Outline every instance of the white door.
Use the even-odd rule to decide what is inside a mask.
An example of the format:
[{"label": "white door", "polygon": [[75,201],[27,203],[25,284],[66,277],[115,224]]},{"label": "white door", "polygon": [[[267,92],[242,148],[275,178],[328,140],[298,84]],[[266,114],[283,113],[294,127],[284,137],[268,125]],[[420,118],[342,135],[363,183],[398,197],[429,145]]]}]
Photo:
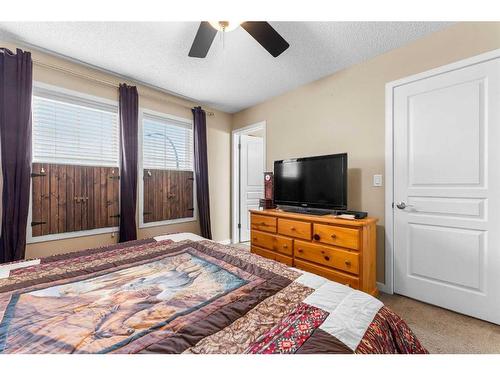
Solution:
[{"label": "white door", "polygon": [[264,161],[263,138],[245,135],[241,135],[240,138],[240,242],[246,242],[250,240],[250,220],[249,209],[258,209],[259,205],[259,199],[264,197]]},{"label": "white door", "polygon": [[394,111],[394,280],[395,292],[400,294],[482,319],[500,324],[500,58],[484,62],[412,82],[395,88],[393,101]]}]

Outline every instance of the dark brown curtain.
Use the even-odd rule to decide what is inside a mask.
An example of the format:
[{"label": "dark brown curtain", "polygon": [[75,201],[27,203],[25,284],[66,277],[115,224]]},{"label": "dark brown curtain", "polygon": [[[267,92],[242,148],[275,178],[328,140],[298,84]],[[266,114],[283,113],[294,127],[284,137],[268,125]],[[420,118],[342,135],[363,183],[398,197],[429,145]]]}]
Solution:
[{"label": "dark brown curtain", "polygon": [[208,239],[212,239],[211,229],[209,195],[208,173],[207,150],[206,121],[206,116],[205,111],[200,108],[202,107],[196,107],[192,109],[194,124],[194,163],[197,199],[200,227],[202,236]]},{"label": "dark brown curtain", "polygon": [[0,119],[1,159],[3,178],[2,203],[2,221],[0,243],[0,263],[8,262],[23,259],[25,255],[27,221],[29,205],[32,135],[31,112],[32,78],[32,63],[31,54],[18,49],[15,54],[8,49],[0,48]]},{"label": "dark brown curtain", "polygon": [[138,94],[136,86],[129,86],[125,84],[120,84],[119,89],[119,111],[120,123],[121,145],[120,197],[120,223],[119,242],[137,240],[136,221],[137,183],[138,153]]}]

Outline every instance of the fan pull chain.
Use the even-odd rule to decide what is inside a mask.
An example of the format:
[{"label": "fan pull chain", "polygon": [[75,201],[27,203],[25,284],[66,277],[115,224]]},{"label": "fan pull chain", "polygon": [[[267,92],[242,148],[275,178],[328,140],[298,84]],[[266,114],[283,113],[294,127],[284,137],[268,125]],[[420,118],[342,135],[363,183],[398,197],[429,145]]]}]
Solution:
[{"label": "fan pull chain", "polygon": [[222,40],[222,46],[224,51],[225,47],[225,26],[223,26],[222,29],[222,36],[221,34]]}]

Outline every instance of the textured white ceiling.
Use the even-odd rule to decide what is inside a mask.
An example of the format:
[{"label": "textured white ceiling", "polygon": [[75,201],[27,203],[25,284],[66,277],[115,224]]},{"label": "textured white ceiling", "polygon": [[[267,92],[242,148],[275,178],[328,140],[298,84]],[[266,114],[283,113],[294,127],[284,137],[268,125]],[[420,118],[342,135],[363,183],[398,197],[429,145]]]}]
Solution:
[{"label": "textured white ceiling", "polygon": [[287,91],[378,55],[450,25],[442,22],[270,22],[273,26],[290,44],[290,48],[275,59],[241,28],[225,34],[224,45],[218,34],[206,59],[189,58],[188,53],[197,30],[199,22],[137,23],[109,22],[4,22],[0,24],[0,39],[5,38],[31,44],[164,89],[227,112],[236,112],[283,93]]}]

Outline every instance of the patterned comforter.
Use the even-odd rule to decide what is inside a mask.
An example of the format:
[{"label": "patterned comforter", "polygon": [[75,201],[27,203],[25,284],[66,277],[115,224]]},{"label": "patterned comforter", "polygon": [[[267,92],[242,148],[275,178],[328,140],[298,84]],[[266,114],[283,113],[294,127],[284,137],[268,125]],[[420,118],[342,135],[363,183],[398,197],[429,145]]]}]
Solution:
[{"label": "patterned comforter", "polygon": [[427,353],[405,323],[376,299],[364,293],[312,274],[293,269],[235,247],[222,245],[209,241],[196,242],[190,241],[175,242],[150,239],[43,259],[40,265],[12,271],[9,278],[0,280],[0,353],[362,353]]}]

